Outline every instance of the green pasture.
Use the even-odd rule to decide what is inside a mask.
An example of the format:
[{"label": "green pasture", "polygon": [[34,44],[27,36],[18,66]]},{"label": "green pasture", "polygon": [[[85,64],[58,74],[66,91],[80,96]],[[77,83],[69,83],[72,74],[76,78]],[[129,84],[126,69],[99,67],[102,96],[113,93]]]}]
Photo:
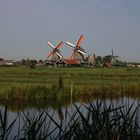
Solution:
[{"label": "green pasture", "polygon": [[[41,67],[37,67],[34,69],[27,68],[23,67],[0,67],[0,96],[1,98],[5,97],[20,98],[20,97],[24,98],[25,96],[30,97],[43,97],[47,95],[50,95],[58,89],[61,83],[61,87],[60,92],[65,92],[66,95],[71,93],[71,89],[74,93],[79,94],[92,94],[104,92],[115,93],[125,93],[123,92],[139,93],[140,91],[140,69],[138,68],[100,68],[70,67],[47,67],[43,66]],[[60,80],[61,78],[61,82],[60,84]]]}]

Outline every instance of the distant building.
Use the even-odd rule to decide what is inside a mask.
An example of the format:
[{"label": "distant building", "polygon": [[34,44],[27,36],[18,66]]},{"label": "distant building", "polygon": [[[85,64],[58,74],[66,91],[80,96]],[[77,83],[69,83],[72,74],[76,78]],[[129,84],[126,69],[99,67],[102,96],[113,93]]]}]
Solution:
[{"label": "distant building", "polygon": [[5,63],[3,58],[0,58],[0,65],[4,65]]},{"label": "distant building", "polygon": [[131,62],[126,65],[129,67],[136,67],[140,68],[140,63],[132,62]]},{"label": "distant building", "polygon": [[44,64],[49,66],[53,65],[51,66],[80,66],[81,65],[80,61],[77,61],[73,59],[62,59],[64,58],[60,59],[56,61],[48,60],[44,61]]},{"label": "distant building", "polygon": [[36,65],[37,66],[43,66],[44,64],[43,60],[39,60]]},{"label": "distant building", "polygon": [[13,65],[14,63],[14,61],[12,60],[5,60],[2,58],[0,58],[0,65]]},{"label": "distant building", "polygon": [[54,63],[54,65],[65,66],[80,66],[80,62],[72,59],[60,59]]},{"label": "distant building", "polygon": [[12,60],[5,60],[5,65],[13,65],[14,63],[14,61]]},{"label": "distant building", "polygon": [[95,54],[91,54],[87,57],[87,61],[88,65],[90,65],[94,66],[96,62]]}]

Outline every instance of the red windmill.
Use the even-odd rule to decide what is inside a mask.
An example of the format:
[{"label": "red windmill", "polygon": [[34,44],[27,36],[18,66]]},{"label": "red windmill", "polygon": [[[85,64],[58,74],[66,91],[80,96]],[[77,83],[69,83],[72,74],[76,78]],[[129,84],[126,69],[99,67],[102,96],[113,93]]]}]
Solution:
[{"label": "red windmill", "polygon": [[80,61],[84,60],[84,55],[85,57],[86,52],[81,46],[81,44],[83,40],[84,37],[85,36],[81,35],[76,45],[74,45],[71,43],[70,42],[66,42],[66,44],[73,48],[73,52],[70,58],[71,59],[72,59],[74,55],[74,60],[76,60]]},{"label": "red windmill", "polygon": [[63,57],[61,54],[59,49],[62,47],[63,43],[63,41],[62,41],[59,43],[60,44],[55,47],[49,42],[47,42],[49,46],[53,49],[48,55],[47,58],[50,58],[48,57],[52,56],[52,60],[56,60],[64,58]]}]

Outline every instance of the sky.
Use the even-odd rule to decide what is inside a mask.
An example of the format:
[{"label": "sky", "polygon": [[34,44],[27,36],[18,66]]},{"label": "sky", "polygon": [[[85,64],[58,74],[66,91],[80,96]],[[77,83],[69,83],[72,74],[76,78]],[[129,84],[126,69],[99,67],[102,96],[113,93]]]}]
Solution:
[{"label": "sky", "polygon": [[[8,59],[12,59],[16,60],[24,58],[35,59],[41,59],[45,60],[48,54],[52,49],[46,44],[49,40],[55,47],[61,41],[67,42],[68,41],[75,44],[82,33],[84,35],[84,39],[81,46],[86,50],[87,54],[94,54],[97,56],[103,56],[111,54],[111,50],[114,49],[114,55],[119,55],[120,59],[124,61],[133,61],[140,62],[140,0],[0,0],[0,58]],[[65,44],[64,44],[61,50],[64,57],[69,57],[72,52],[71,48]]]}]

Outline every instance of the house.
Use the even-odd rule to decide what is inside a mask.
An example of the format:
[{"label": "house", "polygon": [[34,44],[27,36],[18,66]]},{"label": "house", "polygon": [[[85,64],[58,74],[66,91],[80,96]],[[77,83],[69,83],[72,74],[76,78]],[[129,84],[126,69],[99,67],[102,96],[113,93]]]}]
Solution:
[{"label": "house", "polygon": [[61,59],[57,60],[55,63],[54,61],[54,66],[67,66],[68,64],[64,59]]},{"label": "house", "polygon": [[13,65],[14,63],[14,61],[12,60],[4,60],[6,66],[7,65]]},{"label": "house", "polygon": [[105,63],[104,62],[103,67],[112,67],[112,64],[110,63]]},{"label": "house", "polygon": [[68,66],[80,66],[81,65],[80,61],[77,61],[73,59],[64,59],[67,63]]},{"label": "house", "polygon": [[0,58],[0,65],[13,65],[14,63],[14,61],[12,60],[5,60],[2,58]]},{"label": "house", "polygon": [[57,60],[55,63],[54,61],[54,66],[80,66],[80,61],[78,61],[71,59],[61,59]]},{"label": "house", "polygon": [[43,66],[44,64],[43,60],[39,60],[36,64],[36,66]]},{"label": "house", "polygon": [[140,68],[140,63],[135,62],[131,62],[126,65],[129,67],[136,67]]},{"label": "house", "polygon": [[55,62],[56,61],[49,60],[45,60],[44,63],[44,65],[49,66],[54,64]]},{"label": "house", "polygon": [[0,65],[4,65],[5,63],[3,58],[0,58]]}]

